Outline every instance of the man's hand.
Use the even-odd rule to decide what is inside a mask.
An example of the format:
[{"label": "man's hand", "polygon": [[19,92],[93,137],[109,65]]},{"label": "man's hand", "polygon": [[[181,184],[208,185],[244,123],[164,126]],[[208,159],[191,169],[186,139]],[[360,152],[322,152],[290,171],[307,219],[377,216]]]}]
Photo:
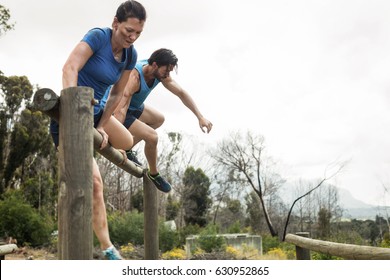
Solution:
[{"label": "man's hand", "polygon": [[[205,133],[207,132],[208,134],[211,130],[213,125],[210,121],[203,117],[199,120],[199,125],[202,131]],[[206,128],[206,132],[205,130]]]}]

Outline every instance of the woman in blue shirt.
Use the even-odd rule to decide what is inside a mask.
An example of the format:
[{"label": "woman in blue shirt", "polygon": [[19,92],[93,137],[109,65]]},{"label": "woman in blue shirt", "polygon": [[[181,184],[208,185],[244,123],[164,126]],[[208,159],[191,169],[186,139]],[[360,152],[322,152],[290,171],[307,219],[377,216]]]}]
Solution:
[{"label": "woman in blue shirt", "polygon": [[[63,68],[63,88],[82,86],[92,87],[94,91],[94,98],[100,101],[108,87],[113,84],[110,95],[104,107],[100,102],[94,108],[94,119],[95,127],[103,137],[102,149],[109,143],[116,148],[124,150],[130,149],[133,144],[133,138],[130,132],[117,120],[112,115],[118,105],[124,93],[127,83],[131,81],[129,74],[134,67],[137,59],[137,54],[133,44],[138,38],[142,32],[146,18],[146,12],[143,6],[135,1],[126,1],[119,6],[111,28],[96,28],[89,31],[71,53]],[[93,165],[93,229],[99,241],[104,254],[109,259],[122,259],[119,253],[114,247],[110,240],[107,222],[106,211],[103,194],[103,181],[97,164],[94,158]],[[58,124],[52,122],[51,131],[54,142],[58,147]]]}]

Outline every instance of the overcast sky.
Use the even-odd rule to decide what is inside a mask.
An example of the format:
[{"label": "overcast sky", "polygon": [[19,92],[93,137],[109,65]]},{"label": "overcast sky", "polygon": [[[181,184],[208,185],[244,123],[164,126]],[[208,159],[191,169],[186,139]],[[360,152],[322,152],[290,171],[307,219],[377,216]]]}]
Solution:
[{"label": "overcast sky", "polygon": [[[158,108],[167,118],[161,131],[180,131],[191,135],[206,143],[215,143],[227,135],[229,131],[248,130],[265,137],[268,151],[282,166],[287,179],[302,178],[306,179],[321,178],[328,164],[337,161],[351,160],[345,170],[332,183],[348,190],[358,199],[371,204],[390,205],[389,194],[385,195],[383,184],[390,188],[390,0],[329,0],[325,1],[301,0],[243,0],[239,1],[219,0],[139,0],[147,8],[148,18],[142,35],[135,44],[140,58],[146,58],[157,48],[164,47],[172,49],[179,58],[179,72],[173,76],[193,97],[204,115],[215,124],[213,130],[209,135],[202,134],[192,113],[181,104],[180,100],[159,85],[147,103]],[[61,69],[70,52],[88,30],[94,27],[110,26],[117,7],[122,1],[63,0],[59,1],[39,0],[2,0],[1,4],[9,9],[16,28],[0,38],[0,69],[6,76],[26,75],[32,83],[61,92]]]}]

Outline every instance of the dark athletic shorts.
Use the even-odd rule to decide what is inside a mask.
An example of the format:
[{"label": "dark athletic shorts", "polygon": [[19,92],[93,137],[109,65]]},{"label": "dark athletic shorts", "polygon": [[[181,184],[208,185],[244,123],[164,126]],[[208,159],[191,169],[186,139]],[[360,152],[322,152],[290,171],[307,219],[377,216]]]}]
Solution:
[{"label": "dark athletic shorts", "polygon": [[[57,149],[59,142],[59,125],[56,121],[52,120],[51,119],[50,128],[50,132],[54,143]],[[95,106],[94,107],[94,125],[95,129],[100,120],[103,113],[103,108],[101,105],[97,105]]]},{"label": "dark athletic shorts", "polygon": [[127,111],[125,121],[124,120],[124,125],[128,130],[133,123],[133,122],[141,116],[144,110],[144,104],[142,104],[141,107],[137,108],[133,107],[129,107]]}]

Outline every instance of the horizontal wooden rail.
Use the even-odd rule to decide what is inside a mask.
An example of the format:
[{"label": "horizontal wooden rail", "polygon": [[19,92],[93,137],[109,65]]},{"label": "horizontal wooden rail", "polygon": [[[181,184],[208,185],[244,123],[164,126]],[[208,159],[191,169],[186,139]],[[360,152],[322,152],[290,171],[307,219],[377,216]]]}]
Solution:
[{"label": "horizontal wooden rail", "polygon": [[7,244],[5,245],[0,245],[0,260],[4,260],[5,259],[5,255],[10,254],[16,252],[16,251],[18,248],[16,244]]},{"label": "horizontal wooden rail", "polygon": [[[95,129],[93,129],[94,145],[95,150],[110,161],[122,169],[134,176],[138,178],[143,178],[144,170],[136,165],[131,161],[127,160],[123,163],[123,154],[109,144],[104,149],[100,149],[100,145],[102,141],[102,137],[100,133]],[[53,119],[57,121],[59,120],[59,105],[60,99],[58,95],[52,90],[47,88],[42,88],[35,93],[33,101],[35,108],[41,111]]]},{"label": "horizontal wooden rail", "polygon": [[368,246],[363,246],[347,244],[338,243],[325,241],[312,239],[291,234],[287,234],[285,240],[285,241],[293,244],[302,248],[308,249],[314,251],[340,257],[345,259],[356,260],[390,260],[390,248],[383,248]]}]

